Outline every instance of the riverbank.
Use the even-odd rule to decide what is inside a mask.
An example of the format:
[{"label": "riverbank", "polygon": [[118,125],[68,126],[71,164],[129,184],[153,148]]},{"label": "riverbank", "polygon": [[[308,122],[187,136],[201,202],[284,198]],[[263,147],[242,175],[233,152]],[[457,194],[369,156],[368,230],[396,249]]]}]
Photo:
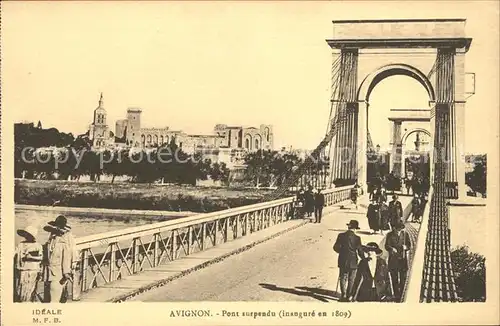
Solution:
[{"label": "riverbank", "polygon": [[15,183],[15,203],[19,205],[54,206],[131,210],[163,211],[176,212],[192,212],[197,213],[210,212],[257,203],[265,196],[270,194],[273,190],[214,187],[201,187],[182,185],[159,184],[107,183],[99,183],[53,180],[35,180],[17,179]]}]

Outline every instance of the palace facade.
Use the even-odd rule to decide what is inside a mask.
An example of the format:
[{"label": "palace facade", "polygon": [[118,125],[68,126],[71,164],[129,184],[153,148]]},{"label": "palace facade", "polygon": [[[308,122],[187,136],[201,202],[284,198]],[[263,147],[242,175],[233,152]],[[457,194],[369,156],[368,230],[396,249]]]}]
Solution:
[{"label": "palace facade", "polygon": [[274,138],[272,125],[261,125],[257,127],[230,126],[223,124],[217,124],[214,128],[213,134],[187,134],[180,130],[173,130],[168,127],[158,128],[146,128],[141,125],[141,116],[143,112],[140,108],[128,108],[126,118],[116,121],[114,134],[110,129],[107,119],[107,114],[103,104],[102,92],[98,106],[94,111],[93,121],[89,129],[89,135],[94,148],[101,148],[117,146],[128,147],[154,147],[169,143],[173,140],[184,152],[191,154],[200,152],[213,159],[216,157],[220,160],[234,162],[241,161],[245,153],[256,151],[260,149],[273,150]]}]

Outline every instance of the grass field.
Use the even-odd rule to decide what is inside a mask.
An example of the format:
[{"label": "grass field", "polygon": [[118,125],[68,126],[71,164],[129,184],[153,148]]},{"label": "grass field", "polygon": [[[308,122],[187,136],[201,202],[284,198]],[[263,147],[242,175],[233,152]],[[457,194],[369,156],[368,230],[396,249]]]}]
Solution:
[{"label": "grass field", "polygon": [[200,187],[181,185],[140,184],[124,183],[100,183],[65,181],[26,180],[15,180],[15,204],[21,204],[51,206],[88,207],[105,208],[180,211],[209,212],[256,203],[264,196],[271,193],[271,190],[255,189],[239,189],[216,187]]}]

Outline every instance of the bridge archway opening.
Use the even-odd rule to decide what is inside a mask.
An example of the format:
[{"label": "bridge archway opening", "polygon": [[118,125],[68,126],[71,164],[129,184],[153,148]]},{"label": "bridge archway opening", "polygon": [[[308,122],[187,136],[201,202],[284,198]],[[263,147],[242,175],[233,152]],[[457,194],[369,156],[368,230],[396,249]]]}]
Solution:
[{"label": "bridge archway opening", "polygon": [[409,156],[405,155],[405,150],[411,148],[404,145],[402,133],[407,137],[406,128],[415,129],[415,125],[423,125],[428,139],[431,139],[427,132],[429,121],[406,123],[404,118],[393,120],[393,109],[410,114],[423,108],[428,108],[435,99],[435,94],[433,86],[427,77],[415,67],[405,64],[390,64],[381,67],[368,74],[364,79],[358,90],[358,98],[362,98],[365,105],[360,105],[358,114],[362,120],[366,121],[365,131],[367,146],[365,158],[366,162],[366,180],[362,180],[368,185],[376,183],[378,178],[387,176],[392,172],[396,177],[401,178],[405,177],[405,172],[408,165],[406,161],[417,162],[421,158],[422,162],[411,166],[413,170],[418,166],[419,170],[425,171],[425,176],[429,176],[428,167],[429,156],[425,152],[418,156],[413,150]]},{"label": "bridge archway opening", "polygon": [[402,176],[403,176],[409,179],[418,179],[426,185],[426,187],[430,185],[427,183],[430,182],[430,151],[432,150],[431,137],[429,130],[422,128],[416,128],[411,130],[406,131],[401,140],[403,150],[402,161]]}]

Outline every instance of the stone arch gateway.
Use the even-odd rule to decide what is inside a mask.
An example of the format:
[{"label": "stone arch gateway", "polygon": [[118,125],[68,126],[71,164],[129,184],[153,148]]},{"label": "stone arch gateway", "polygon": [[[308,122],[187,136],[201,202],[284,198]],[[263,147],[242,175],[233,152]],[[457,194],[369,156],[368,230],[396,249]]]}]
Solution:
[{"label": "stone arch gateway", "polygon": [[[357,182],[365,188],[367,163],[365,158],[369,143],[368,118],[370,93],[378,83],[389,76],[404,75],[414,78],[425,88],[429,96],[429,102],[431,130],[435,128],[437,112],[441,123],[445,124],[445,136],[441,146],[446,166],[445,182],[449,196],[455,198],[465,193],[465,172],[462,158],[464,139],[464,113],[466,101],[465,84],[465,56],[473,40],[465,35],[465,19],[409,19],[407,20],[349,20],[333,21],[333,38],[326,40],[333,51],[334,60],[331,71],[339,70],[339,76],[335,87],[343,90],[337,94],[332,89],[332,111],[345,112],[343,118],[337,124],[337,131],[331,143],[330,154],[330,183],[340,180],[344,183],[352,183]],[[347,161],[343,153],[347,147],[351,153]],[[431,144],[435,138],[432,132]]]}]

